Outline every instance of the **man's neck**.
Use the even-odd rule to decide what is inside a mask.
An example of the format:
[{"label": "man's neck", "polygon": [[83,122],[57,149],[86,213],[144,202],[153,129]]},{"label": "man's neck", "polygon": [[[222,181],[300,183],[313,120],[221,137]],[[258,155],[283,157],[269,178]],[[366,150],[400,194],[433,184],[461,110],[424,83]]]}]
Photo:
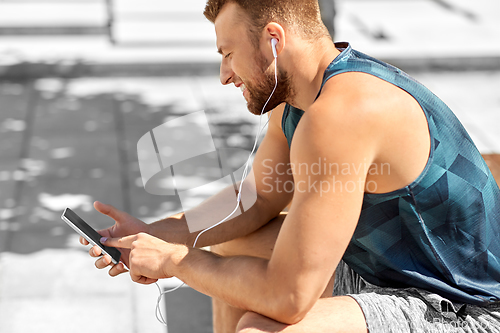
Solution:
[{"label": "man's neck", "polygon": [[292,101],[288,101],[288,103],[299,109],[306,111],[314,102],[321,87],[324,73],[329,64],[333,61],[340,51],[336,49],[334,43],[326,37],[314,42],[310,43],[300,40],[291,43],[292,51],[287,56],[289,61],[282,64],[291,76],[293,88],[295,93]]}]

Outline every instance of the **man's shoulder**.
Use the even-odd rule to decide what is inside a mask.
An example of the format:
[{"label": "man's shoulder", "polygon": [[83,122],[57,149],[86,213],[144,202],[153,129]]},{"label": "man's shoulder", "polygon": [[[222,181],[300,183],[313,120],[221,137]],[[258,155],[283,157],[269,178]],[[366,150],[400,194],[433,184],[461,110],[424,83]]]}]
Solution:
[{"label": "man's shoulder", "polygon": [[358,108],[363,107],[362,109],[379,107],[385,104],[383,98],[381,98],[381,93],[385,93],[387,90],[398,89],[394,85],[384,80],[369,73],[352,71],[334,75],[325,82],[320,93],[313,106],[321,103],[336,104],[340,104],[344,107]]},{"label": "man's shoulder", "polygon": [[[314,103],[306,110],[296,130],[297,142],[303,142],[307,145],[321,147],[320,151],[321,155],[327,150],[337,150],[341,155],[344,151],[348,156],[349,154],[346,150],[359,149],[366,154],[377,156],[390,145],[387,138],[396,138],[400,136],[402,130],[410,127],[407,117],[416,111],[418,104],[410,95],[392,84],[369,74],[357,72],[349,72],[336,75],[326,82],[321,93]],[[367,151],[360,147],[368,147]]]},{"label": "man's shoulder", "polygon": [[[301,162],[305,155],[310,155],[322,158],[332,162],[356,159],[360,156],[369,160],[375,155],[380,145],[383,134],[380,128],[384,120],[380,113],[361,96],[362,92],[346,90],[339,85],[337,80],[332,86],[324,85],[324,90],[320,96],[303,114],[295,132],[294,139],[292,143],[292,159]],[[346,97],[345,94],[353,94]],[[365,100],[360,101],[361,97]]]},{"label": "man's shoulder", "polygon": [[268,127],[269,125],[269,130],[274,132],[281,132],[281,134],[283,134],[282,123],[283,114],[287,105],[286,103],[282,103],[279,105],[274,109],[270,112],[268,114],[269,120]]},{"label": "man's shoulder", "polygon": [[391,102],[383,99],[379,94],[387,83],[368,74],[352,72],[336,75],[325,83],[319,96],[304,114],[303,118],[310,120],[303,123],[311,125],[315,124],[320,127],[327,126],[332,128],[332,130],[343,130],[348,128],[350,132],[361,131],[365,131],[377,125],[382,125],[388,116],[387,107]]},{"label": "man's shoulder", "polygon": [[351,130],[364,130],[374,126],[382,132],[389,130],[388,124],[404,120],[404,113],[415,111],[416,102],[410,94],[389,82],[365,72],[346,72],[334,76],[325,82],[320,94],[316,100],[306,112],[307,117],[318,117],[328,122],[328,125],[351,126]]}]

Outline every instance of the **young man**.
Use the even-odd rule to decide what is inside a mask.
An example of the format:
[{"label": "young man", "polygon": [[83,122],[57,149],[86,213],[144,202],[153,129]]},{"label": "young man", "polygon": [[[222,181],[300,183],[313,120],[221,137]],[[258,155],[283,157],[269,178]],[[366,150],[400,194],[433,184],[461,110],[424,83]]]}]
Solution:
[{"label": "young man", "polygon": [[[247,188],[257,188],[257,201],[250,209],[202,235],[196,247],[214,245],[211,252],[191,247],[196,234],[189,234],[183,214],[148,225],[108,205],[95,203],[96,209],[117,221],[114,226],[102,232],[105,244],[123,249],[123,259],[134,281],[147,284],[173,275],[214,299],[214,332],[433,332],[484,330],[497,333],[500,326],[500,192],[483,159],[454,115],[438,98],[399,70],[351,49],[347,43],[333,44],[321,20],[317,0],[286,0],[264,1],[236,0],[209,0],[204,14],[215,24],[218,50],[222,56],[220,76],[223,85],[233,84],[241,89],[252,113],[259,114],[274,88],[274,65],[277,60],[278,84],[265,112],[272,110],[268,131],[253,162],[254,175],[244,182],[243,196]],[[369,283],[360,294],[332,297],[334,270],[342,259]],[[196,208],[208,217],[223,202],[234,195],[230,187]],[[111,266],[111,276],[126,272],[123,264]],[[110,265],[110,259],[106,256],[95,261],[98,269]],[[90,254],[97,257],[101,252],[94,246]],[[272,40],[276,41],[276,59],[273,54]],[[295,184],[293,192],[286,187],[291,181]],[[289,213],[280,213],[291,202]]]}]

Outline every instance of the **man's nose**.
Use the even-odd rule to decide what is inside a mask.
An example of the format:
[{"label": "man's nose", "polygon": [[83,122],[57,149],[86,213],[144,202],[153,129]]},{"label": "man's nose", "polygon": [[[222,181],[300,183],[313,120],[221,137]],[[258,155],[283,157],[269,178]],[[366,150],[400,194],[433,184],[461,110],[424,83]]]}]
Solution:
[{"label": "man's nose", "polygon": [[234,75],[235,75],[231,68],[225,59],[221,62],[220,71],[220,80],[223,85],[226,85],[231,83],[232,81],[233,83]]}]

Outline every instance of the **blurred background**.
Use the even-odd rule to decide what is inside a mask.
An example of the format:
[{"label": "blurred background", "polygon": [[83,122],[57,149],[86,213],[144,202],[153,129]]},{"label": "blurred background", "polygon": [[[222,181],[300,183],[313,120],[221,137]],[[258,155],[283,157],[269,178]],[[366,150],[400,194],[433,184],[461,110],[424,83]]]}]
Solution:
[{"label": "blurred background", "polygon": [[[147,222],[158,220],[182,209],[178,197],[151,195],[144,190],[139,169],[136,144],[142,135],[168,120],[200,110],[205,110],[217,146],[251,150],[260,120],[249,113],[239,88],[221,86],[218,75],[220,58],[216,51],[214,27],[202,15],[206,0],[0,0],[0,332],[84,332],[93,327],[108,332],[165,332],[166,328],[156,321],[154,313],[158,291],[155,286],[136,286],[125,275],[111,280],[105,272],[96,270],[76,234],[59,219],[63,209],[69,206],[98,230],[109,226],[114,222],[94,211],[92,204],[96,200],[111,204]],[[323,18],[335,41],[348,41],[356,49],[399,67],[427,86],[453,109],[491,165],[500,164],[500,101],[500,1],[494,0],[320,0]],[[178,291],[166,296],[166,309],[171,333],[186,332],[210,332],[210,300],[189,291]],[[175,286],[179,281],[164,281],[161,288]]]}]

